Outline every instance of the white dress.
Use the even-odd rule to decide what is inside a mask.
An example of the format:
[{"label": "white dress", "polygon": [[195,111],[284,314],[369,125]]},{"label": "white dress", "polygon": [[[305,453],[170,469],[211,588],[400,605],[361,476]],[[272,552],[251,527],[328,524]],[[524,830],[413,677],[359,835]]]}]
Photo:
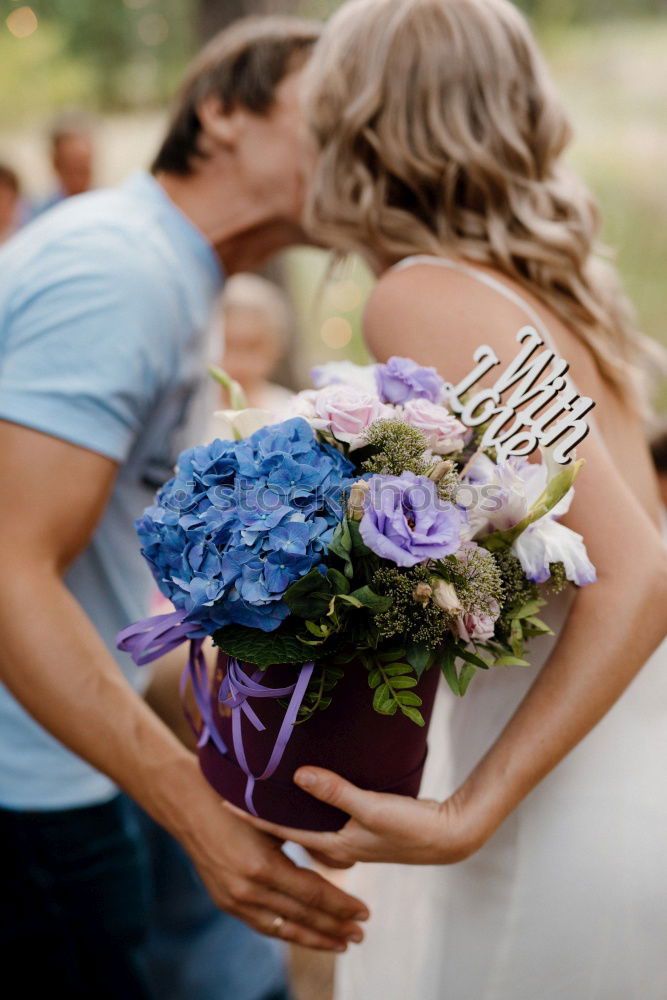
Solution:
[{"label": "white dress", "polygon": [[[372,911],[364,944],[351,947],[337,965],[336,1000],[667,1000],[667,641],[654,654],[618,702],[585,739],[528,796],[479,852],[464,862],[449,866],[356,865],[345,887],[365,901]],[[552,600],[545,617],[556,634],[531,643],[531,668],[498,668],[475,678],[465,698],[457,699],[441,684],[430,729],[429,753],[421,795],[442,800],[458,787],[503,729],[547,658],[566,619],[573,594],[566,592]],[[515,301],[516,294],[483,272],[464,268]],[[517,299],[537,323],[539,319],[523,300]]]}]

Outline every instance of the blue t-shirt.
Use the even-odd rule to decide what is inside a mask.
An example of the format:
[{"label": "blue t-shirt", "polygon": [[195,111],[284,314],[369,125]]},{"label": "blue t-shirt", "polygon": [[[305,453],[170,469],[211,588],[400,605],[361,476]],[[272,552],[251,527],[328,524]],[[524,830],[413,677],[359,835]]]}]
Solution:
[{"label": "blue t-shirt", "polygon": [[[149,174],[136,174],[117,188],[72,198],[35,221],[0,249],[0,419],[30,427],[114,459],[121,466],[108,506],[90,544],[69,570],[65,583],[88,614],[129,681],[140,690],[144,677],[127,656],[114,648],[118,630],[148,614],[152,580],[141,558],[133,524],[160,484],[170,476],[179,450],[199,440],[205,414],[205,344],[212,307],[222,284],[222,274],[212,247]],[[110,798],[116,790],[111,782],[48,734],[0,683],[0,806],[15,809],[55,809],[89,805]]]}]

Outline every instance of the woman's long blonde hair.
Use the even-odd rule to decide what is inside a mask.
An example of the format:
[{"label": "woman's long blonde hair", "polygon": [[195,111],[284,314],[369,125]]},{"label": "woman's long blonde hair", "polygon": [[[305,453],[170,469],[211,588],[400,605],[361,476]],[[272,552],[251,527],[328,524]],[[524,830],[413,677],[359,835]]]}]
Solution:
[{"label": "woman's long blonde hair", "polygon": [[389,263],[415,253],[452,254],[501,270],[534,293],[586,342],[602,376],[625,398],[637,402],[637,379],[631,378],[652,350],[647,340],[638,332],[630,305],[622,293],[613,269],[593,254],[600,221],[596,204],[582,183],[565,166],[561,157],[573,134],[526,21],[509,0],[349,0],[329,23],[307,72],[308,119],[321,153],[310,196],[309,225],[317,236],[341,251],[359,250]]}]

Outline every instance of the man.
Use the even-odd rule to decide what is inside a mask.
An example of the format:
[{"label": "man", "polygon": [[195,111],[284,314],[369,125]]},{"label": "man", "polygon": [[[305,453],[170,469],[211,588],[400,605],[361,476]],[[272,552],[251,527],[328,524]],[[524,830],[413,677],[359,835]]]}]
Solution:
[{"label": "man", "polygon": [[57,182],[57,188],[47,199],[37,206],[34,214],[40,214],[65,199],[89,191],[93,186],[94,152],[94,142],[92,126],[88,119],[80,114],[69,113],[63,116],[54,123],[49,138],[51,163]]},{"label": "man", "polygon": [[0,162],[0,244],[4,243],[20,226],[20,182],[17,173],[9,166]]},{"label": "man", "polygon": [[185,84],[152,175],[137,175],[117,189],[75,197],[31,224],[0,253],[0,549],[3,557],[0,596],[0,807],[0,838],[4,910],[0,914],[3,975],[15,973],[24,993],[64,986],[71,998],[148,998],[143,953],[146,903],[140,840],[118,785],[185,846],[216,904],[262,932],[314,947],[342,951],[366,912],[362,904],[285,858],[278,842],[259,834],[227,811],[199,773],[196,760],[140,699],[138,671],[113,646],[118,629],[147,613],[148,593],[131,523],[172,468],[181,441],[197,439],[186,426],[202,371],[201,338],[224,275],[256,267],[272,252],[301,237],[301,128],[298,105],[299,78],[318,31],[310,24],[290,19],[265,19],[237,25],[215,39],[200,56]]}]

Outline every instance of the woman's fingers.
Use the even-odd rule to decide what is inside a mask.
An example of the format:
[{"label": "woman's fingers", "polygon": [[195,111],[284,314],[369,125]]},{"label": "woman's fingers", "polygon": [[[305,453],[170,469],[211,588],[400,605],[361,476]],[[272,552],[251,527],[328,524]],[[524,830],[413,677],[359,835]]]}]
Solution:
[{"label": "woman's fingers", "polygon": [[326,867],[333,869],[343,870],[352,868],[355,862],[338,860],[331,857],[320,851],[314,850],[310,850],[309,853],[313,860]]},{"label": "woman's fingers", "polygon": [[326,853],[326,847],[331,845],[331,840],[337,835],[333,833],[323,833],[304,830],[278,825],[254,816],[225,801],[223,807],[256,829],[280,841],[291,841],[299,844],[309,850],[318,850]]}]

